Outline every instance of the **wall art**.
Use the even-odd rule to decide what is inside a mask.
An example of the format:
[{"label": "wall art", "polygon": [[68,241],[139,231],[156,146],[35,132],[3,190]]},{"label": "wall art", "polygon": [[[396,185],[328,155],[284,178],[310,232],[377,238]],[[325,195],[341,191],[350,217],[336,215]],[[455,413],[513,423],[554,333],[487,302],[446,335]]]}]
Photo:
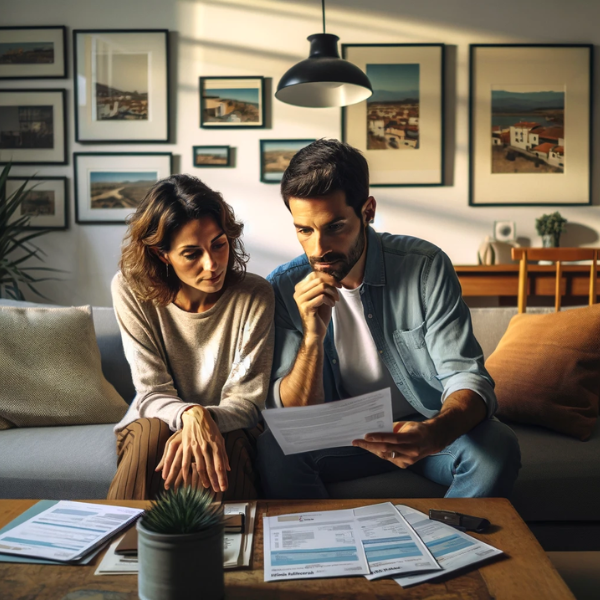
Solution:
[{"label": "wall art", "polygon": [[9,197],[25,184],[26,195],[24,200],[11,218],[11,222],[25,216],[30,216],[29,229],[66,229],[68,225],[68,210],[67,177],[8,177],[6,181],[6,190]]},{"label": "wall art", "polygon": [[193,146],[193,167],[227,167],[231,166],[231,150],[230,146]]},{"label": "wall art", "polygon": [[301,149],[315,141],[314,139],[305,139],[301,140],[260,140],[260,181],[264,183],[278,184],[281,180],[284,172],[289,164],[293,156]]}]

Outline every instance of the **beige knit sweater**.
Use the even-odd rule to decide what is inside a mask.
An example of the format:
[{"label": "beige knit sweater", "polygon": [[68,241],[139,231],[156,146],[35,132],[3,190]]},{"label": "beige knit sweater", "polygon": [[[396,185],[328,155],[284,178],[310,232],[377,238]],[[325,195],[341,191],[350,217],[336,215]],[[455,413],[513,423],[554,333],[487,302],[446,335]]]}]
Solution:
[{"label": "beige knit sweater", "polygon": [[259,276],[247,273],[242,282],[228,287],[214,306],[204,313],[188,313],[172,303],[165,307],[137,300],[120,271],[113,279],[111,287],[114,307],[122,336],[125,353],[131,368],[136,395],[126,415],[114,428],[117,432],[138,418],[158,418],[167,423],[173,432],[182,428],[181,414],[187,406],[198,404],[207,407],[222,433],[255,425],[263,408],[269,384],[274,340],[273,326],[274,296],[270,284]]}]

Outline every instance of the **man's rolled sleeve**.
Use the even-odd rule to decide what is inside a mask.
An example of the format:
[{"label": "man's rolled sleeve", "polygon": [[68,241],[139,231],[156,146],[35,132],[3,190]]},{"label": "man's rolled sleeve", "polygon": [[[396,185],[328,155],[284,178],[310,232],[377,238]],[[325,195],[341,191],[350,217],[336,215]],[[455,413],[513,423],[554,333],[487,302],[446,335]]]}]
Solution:
[{"label": "man's rolled sleeve", "polygon": [[495,393],[493,387],[483,377],[470,373],[456,373],[445,385],[441,400],[442,405],[448,397],[455,392],[462,390],[470,390],[478,394],[486,405],[487,413],[487,418],[491,418],[495,413],[497,409],[497,402]]}]

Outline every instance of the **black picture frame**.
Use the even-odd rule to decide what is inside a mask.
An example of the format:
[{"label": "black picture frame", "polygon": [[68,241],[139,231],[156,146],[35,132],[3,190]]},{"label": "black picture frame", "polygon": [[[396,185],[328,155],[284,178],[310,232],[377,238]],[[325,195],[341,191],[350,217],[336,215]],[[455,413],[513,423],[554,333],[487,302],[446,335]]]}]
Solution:
[{"label": "black picture frame", "polygon": [[[271,144],[279,144],[283,145],[288,144],[295,144],[300,146],[294,149],[294,154],[304,147],[315,141],[315,139],[262,139],[259,141],[260,145],[260,152],[259,156],[260,162],[260,182],[268,184],[279,184],[282,177],[269,179],[265,163],[265,154],[267,150],[267,146]],[[285,169],[286,168],[280,170],[282,176]],[[276,174],[279,173],[279,169],[276,171],[272,171]],[[291,152],[293,150],[287,150],[287,152]],[[290,155],[288,159],[292,159]],[[287,160],[287,164],[289,164],[289,160]]]},{"label": "black picture frame", "polygon": [[[1,140],[2,132],[0,132],[0,164],[27,165],[64,165],[68,164],[67,110],[66,107],[66,89],[43,88],[37,89],[12,89],[0,89],[0,103],[2,102],[2,96],[6,94],[36,94],[41,95],[58,94],[59,115],[62,121],[62,127],[54,128],[55,116],[53,112],[53,135],[60,133],[62,140],[59,140],[57,148],[56,136],[54,139],[54,147],[40,158],[48,157],[47,161],[33,158],[27,159],[27,155],[25,151],[44,153],[46,149],[37,150],[29,148],[3,148]],[[14,150],[24,154],[20,157],[13,154]],[[0,104],[1,107],[6,105]],[[62,152],[60,148],[62,145]]]},{"label": "black picture frame", "polygon": [[[192,163],[194,168],[226,168],[232,166],[232,156],[231,147],[227,145],[196,145],[192,147]],[[208,150],[212,149],[215,150],[224,150],[226,162],[224,163],[217,163],[197,164],[197,156],[196,152],[201,149]]]},{"label": "black picture frame", "polygon": [[[519,207],[524,206],[586,206],[592,204],[593,148],[592,132],[593,128],[593,90],[594,48],[592,44],[470,44],[469,49],[469,194],[468,205],[474,207],[501,206]],[[484,159],[477,157],[477,138],[483,134],[479,132],[478,125],[483,129],[483,123],[479,123],[475,113],[478,106],[477,91],[477,54],[480,49],[514,49],[519,50],[512,61],[514,73],[520,69],[524,69],[528,59],[526,51],[530,49],[581,49],[589,64],[581,66],[581,71],[587,74],[588,91],[579,90],[578,96],[584,98],[589,121],[582,126],[578,124],[581,131],[587,132],[587,143],[581,144],[587,151],[587,177],[579,184],[586,187],[586,200],[581,202],[547,201],[524,202],[520,201],[481,201],[481,192],[477,191],[479,162]],[[548,84],[560,83],[561,75],[556,73],[556,66],[554,63],[550,69],[552,74],[547,77]],[[497,185],[502,186],[505,191],[505,198],[511,198],[512,191],[506,188],[506,180],[498,180]],[[573,86],[565,86],[563,110],[567,110],[567,94],[573,91]],[[563,175],[568,172],[564,167],[568,160],[564,153],[564,136],[563,138],[563,163],[557,163],[563,170]],[[556,190],[558,179],[548,181],[547,190]],[[541,62],[537,59],[530,68],[539,74]],[[510,78],[505,78],[497,83],[506,86],[511,83]],[[515,171],[509,176],[521,177],[527,173]],[[573,111],[579,119],[584,111]],[[496,177],[505,173],[494,173],[491,166],[490,170]],[[553,173],[551,177],[560,177],[560,174]],[[543,177],[544,173],[539,173],[534,177]],[[570,73],[570,69],[566,67],[565,72]],[[493,146],[495,141],[492,140],[489,146]],[[527,130],[528,138],[532,130]],[[565,116],[563,111],[563,130]],[[523,180],[516,182],[521,186]],[[515,74],[515,80],[521,78]],[[494,125],[492,121],[492,138]],[[500,63],[496,62],[496,70]],[[536,118],[532,114],[528,118]],[[541,158],[537,153],[536,158]],[[574,143],[569,147],[575,147]],[[534,164],[538,162],[534,158]],[[546,162],[543,158],[540,162]]]},{"label": "black picture frame", "polygon": [[[74,112],[75,116],[75,141],[84,144],[150,144],[169,143],[171,139],[171,121],[170,114],[171,92],[170,85],[171,81],[170,64],[169,29],[75,29],[72,33],[73,55],[73,66],[75,82],[74,88],[75,92]],[[164,36],[164,77],[161,82],[154,83],[158,89],[164,89],[164,111],[161,116],[163,134],[157,137],[110,137],[110,133],[105,137],[99,137],[83,131],[84,127],[90,128],[91,120],[87,120],[83,124],[82,111],[79,104],[79,87],[78,77],[81,60],[80,56],[78,60],[79,50],[78,37],[93,34],[127,35],[146,34],[156,34]],[[134,123],[134,120],[119,120],[119,125],[123,126],[124,123]],[[131,135],[127,133],[123,135]]]},{"label": "black picture frame", "polygon": [[[356,59],[350,54],[373,48],[380,49],[434,50],[439,51],[439,57],[433,57],[429,60],[439,60],[439,66],[432,65],[432,70],[439,69],[439,79],[436,79],[439,101],[430,101],[431,106],[426,109],[434,113],[439,122],[439,134],[429,160],[425,160],[425,166],[411,169],[417,171],[424,171],[428,170],[432,172],[431,181],[410,180],[410,176],[404,174],[402,169],[398,169],[398,179],[407,179],[403,181],[378,181],[378,172],[390,172],[390,165],[377,169],[382,157],[371,152],[367,142],[361,145],[348,134],[349,123],[360,106],[368,105],[369,99],[354,105],[343,107],[341,111],[341,135],[342,141],[350,143],[361,150],[368,160],[371,173],[370,187],[438,187],[446,185],[445,180],[445,150],[446,128],[445,118],[446,70],[446,45],[439,43],[410,43],[406,44],[386,43],[383,44],[342,44],[342,57],[356,64]],[[376,64],[408,64],[405,62],[396,62],[392,58]],[[412,152],[412,150],[397,149],[399,153]],[[419,98],[419,119],[421,115],[421,98]],[[418,137],[420,138],[421,123],[418,123],[419,132]],[[368,109],[365,113],[368,121]],[[424,149],[419,145],[419,151]],[[398,149],[397,145],[391,147]],[[380,178],[385,179],[385,175]]]},{"label": "black picture frame", "polygon": [[[199,123],[201,128],[208,129],[254,129],[266,127],[266,109],[265,86],[265,80],[264,76],[201,76],[199,79],[199,94],[200,98]],[[256,80],[258,89],[260,90],[260,100],[258,110],[260,117],[260,122],[251,122],[245,125],[240,123],[227,124],[224,122],[215,122],[215,124],[204,119],[205,111],[208,110],[205,94],[206,81],[218,81],[231,82],[235,80]]]},{"label": "black picture frame", "polygon": [[[125,217],[136,209],[132,207],[124,209],[125,214],[117,218],[104,218],[94,219],[84,218],[82,207],[83,198],[82,197],[83,184],[87,192],[87,182],[80,177],[79,170],[79,166],[80,160],[84,160],[88,157],[120,157],[121,159],[118,163],[114,163],[122,173],[125,162],[122,157],[158,157],[168,159],[162,172],[157,172],[157,176],[155,182],[171,175],[173,171],[173,154],[169,152],[73,152],[74,185],[75,222],[78,224],[93,225],[106,225],[125,224]],[[141,167],[132,166],[132,169],[140,169]],[[97,170],[102,170],[100,163]]]},{"label": "black picture frame", "polygon": [[[4,74],[1,72],[9,69],[2,69],[2,65],[0,65],[0,80],[39,79],[58,79],[67,78],[68,74],[67,43],[66,26],[2,26],[0,29],[0,44],[5,43],[16,43],[14,42],[3,42],[3,36],[10,31],[21,32],[25,33],[25,31],[51,30],[56,32],[54,38],[61,42],[61,49],[62,59],[57,65],[62,69],[59,73],[41,74],[35,74],[35,67],[25,68],[22,74]],[[44,67],[38,67],[42,72]]]},{"label": "black picture frame", "polygon": [[[30,224],[26,229],[37,230],[47,229],[54,230],[64,230],[68,229],[69,205],[68,185],[67,184],[68,178],[63,176],[51,176],[43,177],[39,176],[23,177],[14,176],[7,178],[7,181],[34,182],[34,187],[36,181],[51,181],[62,182],[61,189],[63,193],[63,211],[61,212],[62,220],[61,225],[38,225],[40,226]],[[31,218],[34,219],[33,215]]]}]

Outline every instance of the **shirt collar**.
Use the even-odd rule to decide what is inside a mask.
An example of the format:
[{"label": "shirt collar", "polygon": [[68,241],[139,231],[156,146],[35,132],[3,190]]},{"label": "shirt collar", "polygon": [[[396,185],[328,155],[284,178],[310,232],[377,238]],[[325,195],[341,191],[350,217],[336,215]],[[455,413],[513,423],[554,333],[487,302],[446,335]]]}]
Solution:
[{"label": "shirt collar", "polygon": [[367,227],[367,253],[365,265],[365,270],[363,278],[363,283],[370,285],[379,286],[385,285],[386,281],[381,240],[373,228],[370,226]]}]

